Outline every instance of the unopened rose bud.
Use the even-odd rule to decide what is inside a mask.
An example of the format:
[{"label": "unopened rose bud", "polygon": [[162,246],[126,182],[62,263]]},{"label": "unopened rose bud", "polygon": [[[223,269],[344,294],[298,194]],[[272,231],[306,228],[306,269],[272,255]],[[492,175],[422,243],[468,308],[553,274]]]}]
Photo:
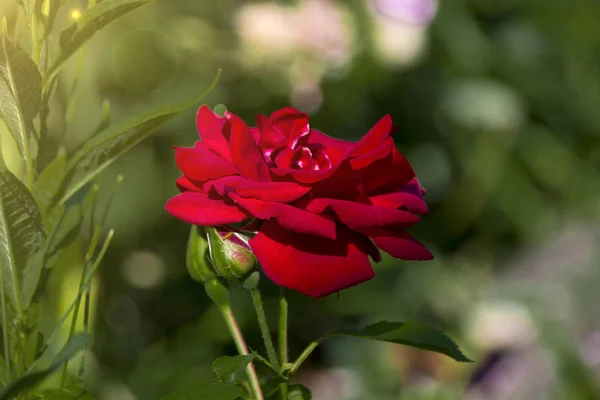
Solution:
[{"label": "unopened rose bud", "polygon": [[256,259],[244,236],[240,234],[232,232],[220,232],[214,228],[207,228],[208,233],[207,237],[208,241],[208,246],[212,265],[217,274],[227,279],[243,278],[254,269],[256,263]]},{"label": "unopened rose bud", "polygon": [[188,272],[193,279],[199,282],[205,282],[216,276],[216,275],[210,264],[208,249],[208,243],[204,235],[199,234],[197,226],[192,226],[188,240],[187,251],[187,268]]}]

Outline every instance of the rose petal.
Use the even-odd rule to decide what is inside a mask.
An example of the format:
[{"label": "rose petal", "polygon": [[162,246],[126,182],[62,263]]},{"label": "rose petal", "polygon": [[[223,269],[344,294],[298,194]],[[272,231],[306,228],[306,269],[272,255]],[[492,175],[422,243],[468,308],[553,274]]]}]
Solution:
[{"label": "rose petal", "polygon": [[231,161],[230,147],[228,141],[223,135],[222,131],[225,123],[225,119],[217,115],[204,104],[198,111],[196,117],[196,123],[198,131],[203,143],[205,143],[207,147],[228,161]]},{"label": "rose petal", "polygon": [[368,228],[366,229],[361,229],[360,232],[370,237],[379,248],[392,256],[406,261],[427,260],[433,259],[432,253],[424,246],[407,233],[403,231],[393,231],[380,228]]},{"label": "rose petal", "polygon": [[249,129],[253,138],[255,142],[255,143],[259,144],[260,140],[261,134],[260,130],[255,127],[249,127]]},{"label": "rose petal", "polygon": [[[335,239],[336,227],[335,222],[328,218],[302,210],[286,204],[255,199],[244,198],[231,192],[229,195],[236,204],[244,209],[250,214],[255,217],[263,220],[274,219],[285,228],[299,233],[316,235],[325,238]],[[313,240],[319,240],[313,237]]]},{"label": "rose petal", "polygon": [[287,147],[293,149],[294,149],[301,138],[309,134],[310,129],[308,115],[290,107],[286,107],[272,113],[270,120],[274,129],[284,134],[287,139]]},{"label": "rose petal", "polygon": [[201,142],[196,148],[185,148],[181,147],[175,148],[175,158],[176,164],[183,174],[192,179],[198,181],[204,181],[210,179],[217,179],[226,176],[240,174],[235,166],[218,155],[209,149]]},{"label": "rose petal", "polygon": [[365,249],[367,240],[362,236],[343,228],[339,228],[335,240],[322,239],[318,240],[308,235],[304,235],[287,230],[275,221],[265,221],[261,227],[258,234],[248,242],[268,278],[277,284],[300,292],[314,298],[321,297],[344,289],[373,278],[375,274],[371,266]]},{"label": "rose petal", "polygon": [[298,182],[308,184],[317,182],[327,178],[334,174],[337,170],[333,168],[322,170],[302,170],[298,169],[278,168],[271,168],[270,171],[277,176],[292,179]]},{"label": "rose petal", "polygon": [[285,107],[275,111],[271,114],[270,118],[273,124],[281,125],[282,127],[286,124],[291,124],[298,119],[308,119],[308,114],[302,112],[298,110],[291,107]]},{"label": "rose petal", "polygon": [[287,148],[283,148],[285,149],[280,150],[277,154],[274,161],[277,168],[290,169],[291,169],[292,163],[295,153],[295,151]]},{"label": "rose petal", "polygon": [[181,192],[188,191],[203,191],[203,185],[194,181],[193,181],[184,175],[183,175],[176,180],[176,185]]},{"label": "rose petal", "polygon": [[362,155],[371,151],[380,146],[382,142],[386,140],[391,134],[393,127],[393,123],[390,115],[388,113],[376,123],[363,138],[360,139],[352,150],[350,155],[354,157]]},{"label": "rose petal", "polygon": [[312,169],[321,170],[328,169],[332,167],[333,165],[330,158],[329,157],[324,151],[319,151],[315,153],[315,154],[312,161],[313,161]]},{"label": "rose petal", "polygon": [[257,181],[266,181],[270,180],[269,170],[261,153],[255,141],[246,124],[238,117],[228,112],[227,117],[231,131],[230,142],[233,162],[244,175],[250,179]]},{"label": "rose petal", "polygon": [[335,165],[339,164],[348,154],[350,150],[354,148],[356,144],[352,142],[339,139],[329,136],[315,129],[311,129],[308,138],[308,146],[319,146],[327,155],[330,159],[332,164]]},{"label": "rose petal", "polygon": [[275,150],[285,147],[288,139],[282,130],[275,130],[272,125],[268,116],[258,114],[256,118],[257,127],[260,132],[259,144],[263,154],[270,157]]},{"label": "rose petal", "polygon": [[203,193],[187,191],[169,199],[166,204],[166,210],[175,217],[185,222],[192,224],[206,226],[214,226],[241,222],[251,218],[248,214],[242,210],[235,204],[227,204],[224,199],[220,199],[210,198],[208,194]]},{"label": "rose petal", "polygon": [[283,202],[291,202],[298,199],[306,194],[311,190],[309,187],[303,186],[294,182],[255,182],[239,176],[230,176],[220,179],[207,182],[204,186],[203,190],[207,192],[211,189],[215,190],[222,196],[231,191],[242,197],[249,198],[254,198],[268,201]]},{"label": "rose petal", "polygon": [[319,214],[328,211],[333,212],[343,224],[352,229],[357,229],[369,227],[379,227],[392,225],[397,226],[410,226],[419,221],[420,218],[409,212],[390,208],[380,207],[349,201],[324,198],[319,198],[311,201],[306,207],[307,211]]},{"label": "rose petal", "polygon": [[428,209],[423,197],[422,190],[417,178],[413,178],[410,182],[395,192],[369,197],[370,202],[375,206],[391,208],[397,208],[404,207],[410,212],[426,215],[428,213]]},{"label": "rose petal", "polygon": [[308,169],[312,162],[312,154],[310,150],[306,147],[297,147],[295,151],[294,157],[292,162],[292,166],[301,169]]},{"label": "rose petal", "polygon": [[[361,190],[360,173],[352,169],[348,161],[344,160],[330,171],[330,175],[321,180],[311,184],[313,198],[332,198],[346,200],[356,200],[361,194]],[[363,202],[367,203],[366,198]]]},{"label": "rose petal", "polygon": [[360,170],[361,177],[360,179],[362,183],[364,192],[373,195],[387,193],[395,191],[405,185],[415,177],[414,171],[404,156],[402,156],[394,146],[391,150],[390,154],[383,158],[375,161],[367,167]]},{"label": "rose petal", "polygon": [[374,163],[375,161],[380,160],[391,154],[395,148],[395,144],[392,138],[388,138],[381,142],[380,142],[378,146],[374,148],[370,151],[366,152],[359,156],[350,159],[350,163],[353,169],[357,170],[365,168]]}]

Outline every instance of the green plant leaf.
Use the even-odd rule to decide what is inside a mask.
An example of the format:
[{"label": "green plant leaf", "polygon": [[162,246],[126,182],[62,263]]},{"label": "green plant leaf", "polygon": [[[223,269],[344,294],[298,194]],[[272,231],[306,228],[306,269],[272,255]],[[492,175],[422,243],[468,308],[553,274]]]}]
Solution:
[{"label": "green plant leaf", "polygon": [[5,29],[1,38],[0,65],[0,117],[5,123],[17,144],[21,155],[24,159],[31,156],[28,149],[30,137],[29,133],[33,131],[33,120],[41,108],[41,77],[35,64],[24,51],[12,44]]},{"label": "green plant leaf", "polygon": [[[288,379],[283,375],[274,367],[272,365],[267,359],[262,356],[257,352],[251,349],[250,349],[255,361],[259,361],[254,363],[255,367],[257,370],[262,366],[267,369],[269,374],[272,374],[283,381]],[[265,374],[261,374],[261,376],[263,375]]]},{"label": "green plant leaf", "polygon": [[96,397],[88,393],[86,393],[82,390],[78,393],[73,393],[65,390],[51,389],[43,391],[39,394],[42,400],[96,400]]},{"label": "green plant leaf", "polygon": [[50,375],[67,362],[76,354],[87,346],[89,341],[87,336],[81,335],[73,335],[57,355],[51,365],[46,369],[29,373],[10,383],[0,392],[0,400],[6,400],[14,398],[17,395],[27,389],[33,388],[44,379]]},{"label": "green plant leaf", "polygon": [[61,50],[57,58],[49,67],[44,77],[43,86],[46,87],[62,66],[70,57],[98,31],[120,17],[150,1],[151,0],[106,0],[85,11],[75,23],[61,33],[59,39]]},{"label": "green plant leaf", "polygon": [[[33,363],[37,357],[44,344],[44,337],[42,333],[34,329],[26,338],[24,347],[26,360],[27,365]],[[35,318],[34,323],[37,322],[37,318]]]},{"label": "green plant leaf", "polygon": [[54,203],[58,201],[57,196],[61,189],[62,184],[67,174],[67,159],[66,150],[63,148],[59,148],[56,156],[39,175],[35,183],[33,192],[43,216],[46,215]]},{"label": "green plant leaf", "polygon": [[206,400],[235,400],[246,397],[246,392],[241,387],[234,385],[230,385],[218,383],[198,383],[186,387],[180,388],[170,394],[163,397],[159,400],[195,400],[199,399]]},{"label": "green plant leaf", "polygon": [[248,355],[226,356],[221,357],[214,361],[211,367],[212,371],[216,374],[220,382],[226,384],[242,383],[247,380],[246,371],[246,367],[251,363],[254,358],[252,354]]},{"label": "green plant leaf", "polygon": [[344,330],[334,333],[338,335],[348,335],[373,340],[395,343],[432,351],[444,354],[460,362],[472,362],[461,351],[453,340],[440,331],[432,327],[414,322],[394,322],[382,321],[367,326],[358,330]]},{"label": "green plant leaf", "polygon": [[48,239],[46,243],[44,264],[45,268],[49,269],[53,267],[54,261],[58,258],[60,250],[70,245],[78,237],[85,214],[92,202],[94,195],[93,191],[89,189],[93,186],[89,184],[82,189],[65,204],[55,204],[48,213],[44,217],[44,226]]},{"label": "green plant leaf", "polygon": [[162,107],[131,117],[112,126],[100,132],[88,141],[79,149],[73,155],[68,164],[68,173],[75,173],[67,192],[61,200],[61,204],[71,197],[84,185],[118,158],[147,137],[162,125],[190,107],[199,102],[212,90],[218,81],[221,72],[220,69],[209,87],[199,96],[191,100],[174,105]]},{"label": "green plant leaf", "polygon": [[32,195],[22,182],[13,175],[6,167],[4,163],[0,158],[0,270],[4,285],[6,295],[17,315],[21,315],[28,306],[35,291],[41,273],[44,243],[45,239],[40,211]]},{"label": "green plant leaf", "polygon": [[356,330],[342,330],[331,333],[322,337],[311,343],[294,363],[290,371],[290,375],[296,372],[299,367],[319,344],[328,339],[334,336],[342,335],[399,344],[444,354],[460,362],[472,362],[461,351],[453,340],[438,330],[429,326],[414,322],[395,322],[381,321]]},{"label": "green plant leaf", "polygon": [[7,382],[7,378],[8,374],[7,373],[6,362],[3,356],[3,354],[0,354],[0,389],[4,388],[4,387]]}]

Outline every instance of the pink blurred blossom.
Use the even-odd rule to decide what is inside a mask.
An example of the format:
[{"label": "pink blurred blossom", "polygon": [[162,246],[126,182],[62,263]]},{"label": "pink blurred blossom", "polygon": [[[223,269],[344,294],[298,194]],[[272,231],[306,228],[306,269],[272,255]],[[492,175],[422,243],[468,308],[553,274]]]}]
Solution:
[{"label": "pink blurred blossom", "polygon": [[426,25],[430,23],[436,15],[437,9],[437,0],[371,0],[371,3],[376,12],[387,18],[398,20],[409,23],[419,25]]}]

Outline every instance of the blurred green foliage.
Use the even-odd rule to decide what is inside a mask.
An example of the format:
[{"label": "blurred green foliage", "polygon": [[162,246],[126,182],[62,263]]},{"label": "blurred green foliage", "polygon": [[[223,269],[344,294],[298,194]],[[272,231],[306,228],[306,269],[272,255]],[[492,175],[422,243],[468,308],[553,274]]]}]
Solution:
[{"label": "blurred green foliage", "polygon": [[[314,391],[315,399],[599,399],[600,345],[600,271],[598,267],[600,179],[600,24],[600,2],[588,0],[443,0],[430,27],[379,15],[363,0],[346,1],[305,0],[264,3],[238,0],[156,0],[130,14],[91,40],[74,94],[67,84],[57,88],[54,110],[66,110],[73,97],[72,121],[65,133],[57,117],[49,115],[50,150],[64,144],[71,150],[94,132],[102,118],[102,101],[110,100],[112,121],[119,121],[141,110],[194,97],[207,87],[219,67],[224,70],[220,83],[206,101],[212,106],[222,104],[251,124],[256,113],[267,113],[290,104],[312,113],[311,125],[332,136],[356,140],[387,112],[400,128],[395,138],[428,192],[429,214],[413,232],[433,250],[437,259],[427,263],[408,263],[386,258],[376,268],[376,279],[316,302],[298,295],[291,296],[291,353],[294,357],[311,340],[329,331],[381,319],[426,321],[449,332],[476,364],[458,364],[441,356],[391,345],[338,337],[314,352],[298,377]],[[106,170],[100,187],[111,188],[117,173],[125,178],[105,224],[117,232],[101,270],[101,285],[95,322],[96,338],[89,383],[105,399],[153,399],[212,375],[210,364],[218,354],[236,354],[219,313],[209,302],[201,285],[186,276],[185,249],[189,227],[164,213],[164,202],[177,192],[173,181],[178,177],[171,146],[189,146],[197,140],[193,110],[187,110]],[[263,349],[251,306],[241,290],[234,294],[234,305],[251,347]],[[72,280],[52,281],[58,317],[73,293]],[[64,27],[84,2],[69,1],[55,23]],[[276,287],[265,282],[266,310],[274,319]],[[1,3],[0,13],[15,19],[12,2]],[[73,243],[72,259],[81,258],[83,240]],[[67,64],[65,76],[78,70],[76,58]]]}]

